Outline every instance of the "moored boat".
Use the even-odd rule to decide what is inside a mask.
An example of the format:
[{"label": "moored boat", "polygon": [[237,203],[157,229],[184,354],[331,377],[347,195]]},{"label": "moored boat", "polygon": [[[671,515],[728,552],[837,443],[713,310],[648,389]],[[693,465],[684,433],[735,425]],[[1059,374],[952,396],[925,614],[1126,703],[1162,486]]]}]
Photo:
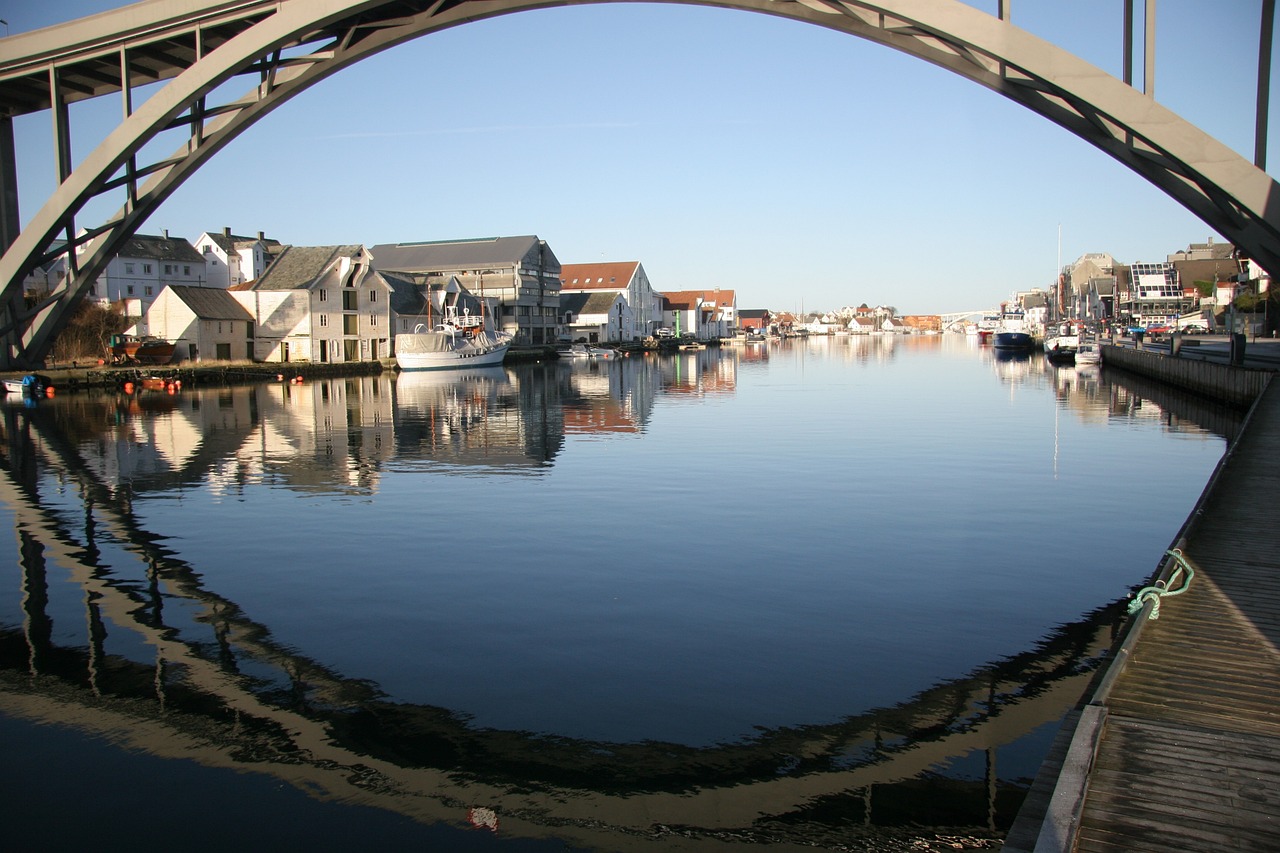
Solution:
[{"label": "moored boat", "polygon": [[1033,345],[1033,340],[1030,334],[1026,329],[1024,312],[1020,307],[1004,304],[1001,309],[1000,324],[993,334],[993,344],[997,349],[1012,350],[1029,350]]},{"label": "moored boat", "polygon": [[159,365],[168,364],[173,358],[176,348],[177,342],[156,337],[119,334],[112,336],[110,344],[112,360],[117,363],[127,363],[134,362],[147,365]]},{"label": "moored boat", "polygon": [[1098,343],[1092,341],[1082,340],[1077,347],[1074,360],[1077,365],[1096,365],[1101,363],[1102,359],[1101,348]]},{"label": "moored boat", "polygon": [[489,330],[481,316],[458,312],[455,305],[446,306],[444,321],[430,328],[425,324],[418,324],[413,332],[396,335],[396,364],[403,370],[429,370],[479,367],[501,364],[512,341],[512,334]]},{"label": "moored boat", "polygon": [[4,394],[33,399],[50,395],[53,391],[52,381],[49,377],[33,373],[19,378],[7,378],[3,380]]},{"label": "moored boat", "polygon": [[1068,321],[1051,327],[1047,329],[1043,347],[1047,357],[1052,361],[1059,362],[1074,361],[1080,344],[1079,329],[1074,323]]}]

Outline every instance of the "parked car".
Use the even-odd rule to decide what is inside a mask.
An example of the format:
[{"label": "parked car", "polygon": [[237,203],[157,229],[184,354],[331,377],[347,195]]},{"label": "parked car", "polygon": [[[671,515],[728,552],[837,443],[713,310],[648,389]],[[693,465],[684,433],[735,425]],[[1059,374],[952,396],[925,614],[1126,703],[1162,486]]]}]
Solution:
[{"label": "parked car", "polygon": [[1154,324],[1146,327],[1145,332],[1150,335],[1169,334],[1172,330],[1168,324]]},{"label": "parked car", "polygon": [[1188,334],[1207,334],[1208,330],[1205,325],[1193,323],[1182,326],[1182,332]]},{"label": "parked car", "polygon": [[657,338],[670,338],[674,337],[674,333],[672,329],[666,328],[659,328],[654,331],[654,336]]}]

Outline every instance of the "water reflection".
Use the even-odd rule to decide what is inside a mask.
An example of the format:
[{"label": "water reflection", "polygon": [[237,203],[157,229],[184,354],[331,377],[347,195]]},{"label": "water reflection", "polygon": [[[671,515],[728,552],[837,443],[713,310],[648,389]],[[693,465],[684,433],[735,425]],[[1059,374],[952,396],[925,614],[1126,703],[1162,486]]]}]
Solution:
[{"label": "water reflection", "polygon": [[[584,364],[544,364],[446,374],[414,374],[137,395],[69,395],[33,409],[5,409],[0,501],[15,518],[17,577],[0,631],[0,708],[8,715],[71,723],[158,755],[265,774],[327,801],[375,807],[426,823],[479,826],[511,839],[559,839],[594,849],[637,849],[678,835],[683,849],[721,848],[726,841],[845,845],[895,826],[950,826],[993,835],[1009,823],[1037,762],[1022,759],[1026,739],[1048,740],[1110,644],[1122,602],[1113,600],[1061,624],[1025,651],[936,677],[898,700],[824,719],[756,726],[749,736],[703,745],[657,740],[608,740],[480,724],[458,709],[407,699],[371,673],[381,657],[444,654],[433,645],[370,649],[362,665],[335,666],[323,655],[276,638],[282,628],[229,588],[232,581],[169,531],[152,528],[137,507],[141,496],[179,499],[197,487],[225,496],[244,495],[259,485],[302,495],[373,495],[397,472],[440,474],[461,485],[457,475],[541,476],[597,441],[630,441],[650,429],[657,407],[728,397],[738,392],[740,367],[802,358],[870,366],[940,343],[880,339],[798,342],[754,352],[748,347]],[[1113,412],[1156,409],[1149,392],[1112,378],[1048,369],[1028,359],[995,363],[1000,382],[1052,386],[1057,407]],[[376,621],[365,573],[378,570],[374,552],[346,584],[339,613]],[[314,567],[286,566],[279,583],[302,588],[320,582]],[[502,592],[473,567],[473,593],[481,598]],[[1162,427],[1195,419],[1171,399]],[[467,660],[480,680],[497,662],[478,655]],[[796,583],[804,568],[787,565]]]}]

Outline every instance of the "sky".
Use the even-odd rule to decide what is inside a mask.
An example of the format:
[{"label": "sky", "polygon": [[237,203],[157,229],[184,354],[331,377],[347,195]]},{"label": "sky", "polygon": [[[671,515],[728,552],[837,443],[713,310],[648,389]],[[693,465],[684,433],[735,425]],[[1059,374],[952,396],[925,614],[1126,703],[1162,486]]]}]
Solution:
[{"label": "sky", "polygon": [[[1049,287],[1058,268],[1087,252],[1107,252],[1124,263],[1162,261],[1171,253],[1220,235],[1127,168],[1060,127],[989,90],[926,62],[856,37],[757,13],[676,4],[603,3],[536,10],[472,23],[423,37],[358,63],[306,91],[258,122],[185,182],[140,231],[195,238],[223,228],[300,245],[402,242],[535,234],[545,240],[562,264],[639,260],[658,291],[734,288],[739,309],[832,310],[849,304],[892,305],[904,313],[941,313],[987,309],[1023,290]],[[1160,0],[1157,13],[1157,100],[1252,161],[1260,0]],[[1013,23],[1119,76],[1121,59],[1121,0],[1012,0]],[[20,210],[25,225],[55,188],[49,113],[15,118]],[[103,0],[0,0],[0,17],[14,35],[124,5]],[[87,156],[119,119],[118,95],[71,106],[72,158]],[[121,205],[113,196],[84,211],[78,226],[104,220]],[[972,0],[971,5],[994,15],[996,0]]]}]

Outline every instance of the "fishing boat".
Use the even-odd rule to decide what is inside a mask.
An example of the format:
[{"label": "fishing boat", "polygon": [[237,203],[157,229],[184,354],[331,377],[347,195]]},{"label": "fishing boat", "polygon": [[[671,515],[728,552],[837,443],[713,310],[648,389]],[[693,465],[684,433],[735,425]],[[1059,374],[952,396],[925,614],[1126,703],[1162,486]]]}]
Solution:
[{"label": "fishing boat", "polygon": [[1097,342],[1090,340],[1081,340],[1076,350],[1074,359],[1077,366],[1086,365],[1096,365],[1101,363],[1102,359],[1102,355],[1101,348]]},{"label": "fishing boat", "polygon": [[1029,350],[1033,345],[1033,340],[1026,328],[1024,311],[1016,305],[1003,304],[1001,308],[1000,323],[993,336],[993,344],[997,349],[1010,350]]},{"label": "fishing boat", "polygon": [[1080,344],[1079,328],[1069,321],[1047,328],[1043,346],[1047,357],[1052,361],[1059,362],[1065,362],[1074,361]]},{"label": "fishing boat", "polygon": [[173,358],[177,342],[151,336],[139,336],[124,334],[112,335],[110,349],[113,362],[120,364],[127,363],[135,363],[147,365],[157,365],[168,364]]},{"label": "fishing boat", "polygon": [[434,325],[418,323],[413,332],[397,334],[395,342],[397,364],[401,370],[431,370],[479,367],[501,364],[514,337],[508,333],[492,331],[482,314],[470,314],[468,307],[459,312],[457,303],[445,306],[443,321]]}]

